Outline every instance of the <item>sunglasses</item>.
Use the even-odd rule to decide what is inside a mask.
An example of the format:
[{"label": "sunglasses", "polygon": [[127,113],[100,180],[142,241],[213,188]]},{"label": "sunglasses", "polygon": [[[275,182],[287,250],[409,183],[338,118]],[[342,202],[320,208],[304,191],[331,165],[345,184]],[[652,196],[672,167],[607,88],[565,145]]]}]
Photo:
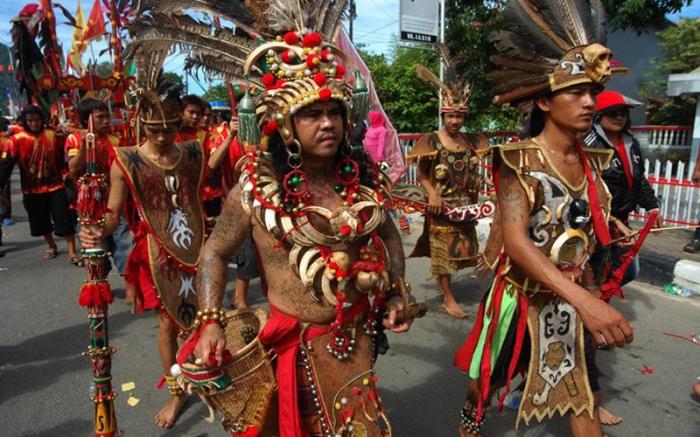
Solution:
[{"label": "sunglasses", "polygon": [[626,109],[621,109],[605,112],[604,115],[611,118],[625,118],[629,116],[629,110],[625,108]]}]

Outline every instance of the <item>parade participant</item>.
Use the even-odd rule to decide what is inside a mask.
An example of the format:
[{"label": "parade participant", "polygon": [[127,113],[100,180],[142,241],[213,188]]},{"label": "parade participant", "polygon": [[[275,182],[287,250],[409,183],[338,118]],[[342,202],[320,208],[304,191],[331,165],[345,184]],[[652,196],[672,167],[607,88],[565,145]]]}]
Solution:
[{"label": "parade participant", "polygon": [[135,245],[129,257],[124,275],[128,297],[134,300],[137,312],[155,309],[159,324],[158,348],[164,371],[164,380],[173,398],[155,415],[155,425],[169,429],[175,422],[186,401],[185,395],[170,373],[177,349],[177,336],[186,334],[194,321],[197,305],[193,284],[204,236],[204,219],[200,195],[204,163],[203,151],[197,141],[174,143],[182,118],[182,111],[179,86],[162,82],[158,88],[146,81],[137,92],[140,97],[138,117],[146,138],[142,145],[116,149],[115,160],[111,168],[109,201],[104,227],[100,229],[85,226],[81,230],[81,242],[85,248],[98,246],[102,237],[112,234],[118,225],[119,218],[128,195],[132,196],[140,218],[135,234]]},{"label": "parade participant", "polygon": [[[639,144],[630,131],[629,109],[632,105],[628,104],[623,95],[614,91],[604,91],[597,96],[593,128],[583,141],[591,147],[598,147],[614,152],[609,166],[603,173],[603,177],[612,197],[610,214],[612,220],[620,220],[628,226],[630,214],[639,206],[650,212],[659,208],[659,202],[645,175],[644,165]],[[619,267],[625,248],[615,245],[606,248],[599,245],[591,258],[591,264],[598,283],[606,282],[608,273]],[[635,256],[635,260],[625,274],[623,285],[633,280],[639,274],[639,259]],[[657,217],[656,227],[661,227],[661,219]],[[614,238],[615,226],[611,229]]]},{"label": "parade participant", "polygon": [[216,127],[216,119],[214,116],[210,102],[204,101],[204,107],[200,123],[200,127],[211,133],[212,128]]},{"label": "parade participant", "polygon": [[[0,194],[0,233],[1,233],[1,225],[10,226],[14,224],[12,217],[11,192],[11,185],[9,180]],[[0,117],[0,156],[4,151],[8,150],[9,140],[8,129],[9,131],[9,121],[4,117]]]},{"label": "parade participant", "polygon": [[[279,429],[272,432],[283,437],[358,432],[368,436],[391,435],[391,429],[377,391],[373,365],[372,339],[380,336],[379,323],[396,332],[408,331],[412,316],[403,312],[409,293],[404,282],[404,257],[399,233],[388,217],[387,203],[390,199],[390,182],[359,147],[351,147],[346,138],[352,116],[352,88],[346,80],[341,53],[327,42],[336,31],[346,2],[341,0],[325,6],[315,1],[275,3],[275,14],[267,15],[268,2],[246,2],[259,36],[266,40],[259,46],[251,45],[249,36],[227,35],[227,41],[241,42],[234,47],[251,47],[242,69],[245,76],[266,87],[253,104],[250,96],[239,101],[239,141],[245,146],[260,146],[239,162],[242,172],[240,183],[229,193],[223,211],[204,249],[197,281],[197,293],[200,304],[198,329],[179,355],[189,363],[218,367],[224,365],[226,338],[220,324],[224,318],[222,307],[228,261],[250,233],[260,252],[271,306],[269,317],[257,338],[267,349],[275,351],[278,392]],[[225,427],[237,433],[254,434],[248,423],[229,420],[241,410],[223,405]],[[235,387],[235,393],[259,393],[260,386],[251,382],[251,386]],[[261,399],[258,394],[243,403],[242,409]]]},{"label": "parade participant", "polygon": [[503,15],[509,29],[495,34],[494,39],[501,51],[493,59],[500,69],[490,74],[498,104],[534,104],[527,137],[524,141],[500,146],[493,162],[503,249],[492,286],[480,305],[478,319],[467,340],[455,357],[455,364],[473,378],[461,416],[460,435],[465,436],[481,435],[483,410],[495,389],[506,385],[499,399],[501,405],[516,371],[528,370],[516,424],[551,417],[555,412],[568,415],[572,436],[603,436],[597,409],[598,383],[594,358],[596,347],[623,346],[633,340],[633,329],[621,314],[597,297],[588,259],[597,241],[606,246],[611,240],[608,229],[610,199],[601,175],[610,158],[610,152],[602,149],[583,149],[577,139],[590,129],[593,120],[595,96],[612,74],[611,51],[602,45],[604,37],[604,11],[587,3],[539,2],[512,0],[508,2]]},{"label": "parade participant", "polygon": [[[109,175],[112,163],[115,158],[115,148],[122,146],[120,138],[113,135],[109,107],[104,103],[94,98],[85,98],[78,105],[78,115],[82,129],[73,131],[66,139],[65,147],[70,175],[74,181],[79,181],[81,176],[85,173],[86,161],[86,150],[85,137],[90,126],[90,117],[92,117],[92,128],[95,135],[95,163],[97,167],[97,173]],[[107,250],[112,253],[113,259],[119,273],[123,275],[127,259],[132,247],[133,243],[126,219],[122,214],[117,228],[107,239]]]},{"label": "parade participant", "polygon": [[70,263],[78,265],[82,259],[77,255],[74,236],[75,226],[70,217],[62,170],[64,166],[64,154],[58,141],[56,132],[46,126],[46,116],[40,108],[30,104],[22,112],[19,118],[23,129],[11,137],[6,151],[2,153],[0,161],[0,187],[4,188],[9,179],[15,164],[19,165],[24,205],[28,215],[31,235],[35,237],[43,236],[49,248],[43,254],[44,259],[54,259],[59,252],[52,233],[66,240]]},{"label": "parade participant", "polygon": [[[205,159],[207,162],[212,152],[212,143],[208,127],[205,127],[201,125],[206,109],[209,104],[199,97],[194,95],[188,95],[183,97],[182,125],[176,138],[176,142],[193,141],[198,141],[205,153]],[[221,184],[221,173],[218,169],[214,170],[207,166],[205,170],[205,177],[202,194],[207,222],[207,227],[210,229],[213,225],[216,218],[221,212],[223,194]]]},{"label": "parade participant", "polygon": [[444,203],[454,207],[477,203],[483,179],[477,171],[480,158],[488,148],[488,142],[484,134],[462,133],[469,111],[470,86],[466,80],[456,75],[457,65],[450,57],[446,47],[440,45],[439,49],[443,59],[447,64],[446,83],[440,80],[424,66],[418,64],[417,71],[419,77],[435,86],[442,95],[441,113],[443,128],[420,138],[407,158],[408,162],[418,162],[417,173],[419,182],[427,194],[431,212],[425,219],[423,233],[410,257],[431,257],[431,276],[437,280],[444,299],[442,307],[451,317],[464,318],[466,314],[456,301],[451,284],[451,274],[469,266],[475,266],[479,258],[479,250],[475,221],[464,223],[456,223],[441,215]]},{"label": "parade participant", "polygon": [[77,181],[85,171],[86,159],[84,139],[92,116],[92,126],[96,139],[96,162],[98,169],[98,173],[108,174],[114,157],[114,149],[120,145],[120,139],[112,134],[111,123],[111,117],[108,106],[104,103],[94,98],[82,99],[78,106],[78,114],[82,129],[73,131],[66,139],[65,150],[68,161],[68,169],[73,180]]}]

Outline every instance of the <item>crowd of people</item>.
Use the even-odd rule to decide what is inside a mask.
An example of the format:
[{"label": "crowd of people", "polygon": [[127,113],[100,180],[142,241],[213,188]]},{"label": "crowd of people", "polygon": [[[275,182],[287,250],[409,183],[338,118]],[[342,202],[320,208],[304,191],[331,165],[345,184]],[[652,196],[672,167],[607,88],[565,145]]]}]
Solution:
[{"label": "crowd of people", "polygon": [[[224,415],[223,426],[236,435],[391,435],[391,427],[377,387],[373,364],[387,348],[386,332],[405,333],[424,312],[406,281],[403,242],[392,218],[392,184],[381,168],[387,134],[383,113],[363,111],[358,83],[350,79],[328,42],[338,26],[328,10],[317,11],[310,2],[297,11],[309,27],[300,28],[294,20],[283,25],[256,10],[256,38],[265,39],[265,50],[253,49],[240,59],[242,74],[262,87],[237,95],[238,111],[222,119],[201,96],[183,95],[183,87],[152,75],[139,75],[134,142],[113,130],[109,104],[87,97],[78,103],[79,126],[52,125],[41,107],[26,105],[12,130],[0,123],[0,189],[7,190],[13,169],[19,167],[21,189],[31,235],[46,240],[45,260],[60,254],[55,236],[65,240],[69,262],[80,266],[84,261],[76,244],[76,200],[85,171],[109,175],[104,222],[79,226],[81,248],[107,247],[125,284],[127,299],[138,312],[152,310],[158,319],[158,353],[170,399],[154,418],[157,427],[172,428],[194,386]],[[616,69],[601,26],[579,27],[571,23],[593,24],[603,12],[576,4],[564,19],[529,7],[529,2],[509,1],[503,16],[514,25],[494,38],[501,42],[492,75],[497,104],[512,104],[528,116],[519,140],[490,147],[486,135],[465,131],[469,118],[470,85],[443,47],[447,69],[444,82],[422,65],[416,71],[442,94],[441,129],[421,136],[406,160],[416,164],[425,215],[424,230],[411,257],[430,257],[430,271],[444,298],[442,309],[453,318],[468,316],[455,297],[451,276],[466,267],[494,276],[469,333],[453,363],[471,378],[462,407],[456,405],[455,426],[462,436],[480,436],[486,410],[501,387],[496,403],[502,405],[516,374],[524,374],[517,423],[543,420],[556,412],[568,416],[573,436],[603,436],[602,424],[616,424],[622,419],[602,409],[596,355],[598,348],[623,347],[634,340],[632,326],[601,291],[612,276],[623,276],[623,284],[635,278],[640,267],[624,261],[634,243],[628,217],[638,206],[652,212],[660,206],[644,174],[639,144],[630,131],[629,103],[619,92],[602,90]],[[479,247],[475,219],[484,205],[484,187],[496,205],[487,245]],[[249,280],[259,277],[269,306],[264,316],[247,306]],[[235,263],[237,278],[229,299],[235,313],[224,307],[229,265]],[[259,326],[231,326],[248,316],[260,317]],[[479,168],[489,154],[494,165],[487,177]],[[134,53],[150,60],[148,49],[135,48]],[[245,359],[246,374],[231,374]],[[234,350],[234,338],[244,337],[242,350]],[[254,356],[247,352],[254,346],[265,352]],[[9,197],[1,204],[6,221]],[[88,149],[87,134],[94,135],[94,145]],[[468,211],[455,219],[455,208]],[[263,372],[274,367],[274,379]]]}]

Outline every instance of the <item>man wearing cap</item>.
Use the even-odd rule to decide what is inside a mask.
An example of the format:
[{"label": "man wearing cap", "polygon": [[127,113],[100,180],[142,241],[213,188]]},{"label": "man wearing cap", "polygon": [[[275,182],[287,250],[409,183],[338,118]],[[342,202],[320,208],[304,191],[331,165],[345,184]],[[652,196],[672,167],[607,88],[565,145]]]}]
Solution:
[{"label": "man wearing cap", "polygon": [[[648,212],[659,208],[659,202],[645,175],[639,144],[630,131],[629,109],[634,106],[621,94],[613,90],[601,92],[597,97],[593,127],[585,139],[587,145],[612,151],[613,155],[609,166],[603,173],[603,178],[612,196],[611,209],[611,221],[620,220],[627,226],[630,214],[638,206],[644,209]],[[591,263],[598,280],[603,282],[608,273],[620,266],[622,254],[628,249],[613,245],[607,248],[598,247],[591,258]],[[625,274],[623,284],[631,281],[639,274],[639,262],[637,257]],[[656,227],[661,226],[661,219],[657,218]],[[615,227],[611,226],[613,234]]]}]

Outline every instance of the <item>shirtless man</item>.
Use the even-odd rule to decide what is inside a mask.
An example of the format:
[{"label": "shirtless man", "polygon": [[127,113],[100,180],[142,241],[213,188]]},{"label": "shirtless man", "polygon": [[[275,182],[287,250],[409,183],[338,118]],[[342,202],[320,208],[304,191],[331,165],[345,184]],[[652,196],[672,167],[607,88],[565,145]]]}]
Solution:
[{"label": "shirtless man", "polygon": [[[194,320],[196,312],[196,301],[192,284],[204,238],[204,217],[199,189],[203,173],[204,155],[201,146],[195,141],[176,144],[175,140],[181,121],[181,103],[177,92],[171,91],[164,96],[159,108],[152,102],[142,102],[140,118],[146,140],[142,145],[115,149],[116,158],[110,170],[110,193],[103,228],[82,227],[80,237],[84,249],[98,246],[102,238],[111,235],[119,224],[119,217],[130,193],[142,219],[134,231],[135,246],[129,256],[124,274],[128,297],[134,300],[137,312],[155,309],[158,321],[158,349],[164,371],[162,382],[166,383],[172,398],[155,416],[155,424],[163,429],[172,427],[185,404],[187,397],[169,372],[175,361],[178,334],[187,332]],[[167,84],[161,84],[162,89],[168,89]]]}]

